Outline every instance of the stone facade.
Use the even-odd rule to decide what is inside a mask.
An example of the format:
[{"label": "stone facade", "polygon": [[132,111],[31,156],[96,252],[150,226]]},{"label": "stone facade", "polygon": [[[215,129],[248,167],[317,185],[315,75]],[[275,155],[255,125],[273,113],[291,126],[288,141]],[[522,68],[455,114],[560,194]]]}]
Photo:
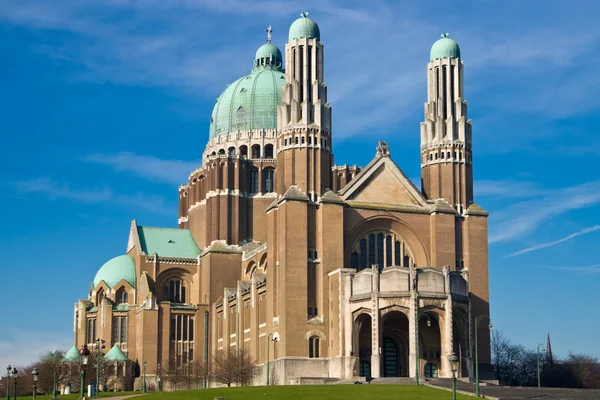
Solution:
[{"label": "stone facade", "polygon": [[[473,377],[474,317],[489,315],[487,212],[473,202],[471,121],[466,118],[462,60],[454,56],[430,61],[427,70],[428,98],[421,130],[422,190],[416,188],[391,158],[389,146],[379,141],[374,159],[365,167],[333,165],[331,115],[324,78],[324,46],[318,34],[291,38],[286,47],[286,67],[276,128],[240,130],[211,137],[203,156],[203,165],[189,175],[188,182],[179,188],[179,228],[155,231],[132,222],[127,252],[135,261],[135,283],[124,280],[112,285],[100,279],[90,288],[89,298],[75,304],[75,345],[91,344],[96,336],[120,346],[129,358],[140,365],[145,361],[147,378],[157,382],[192,362],[210,365],[211,356],[228,348],[246,348],[262,369],[254,384],[265,384],[267,361],[271,372],[271,384],[293,384],[355,379],[360,376],[416,376],[451,377],[448,358],[453,352],[459,357],[459,377]],[[490,340],[487,322],[480,324],[478,334],[480,370],[490,363]]]}]

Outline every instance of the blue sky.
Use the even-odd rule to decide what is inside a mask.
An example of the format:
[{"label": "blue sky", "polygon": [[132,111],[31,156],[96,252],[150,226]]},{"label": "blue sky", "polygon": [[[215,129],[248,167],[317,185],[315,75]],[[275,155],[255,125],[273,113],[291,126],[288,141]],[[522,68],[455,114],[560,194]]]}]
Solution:
[{"label": "blue sky", "polygon": [[0,3],[0,123],[3,153],[0,177],[2,306],[0,310],[0,365],[27,363],[43,351],[72,346],[73,303],[84,297],[97,269],[107,260],[125,252],[130,221],[135,218],[143,225],[176,227],[177,188],[197,166],[208,137],[208,125],[213,103],[227,84],[249,72],[255,51],[265,40],[265,27],[273,25],[273,42],[283,49],[289,26],[305,8],[320,25],[326,53],[326,79],[334,115],[334,149],[336,163],[366,165],[374,155],[378,139],[388,141],[393,158],[410,178],[419,179],[419,127],[426,98],[426,65],[431,44],[445,31],[460,43],[465,67],[465,90],[473,123],[475,200],[490,212],[490,285],[494,326],[505,331],[515,342],[534,348],[550,331],[554,352],[564,357],[570,351],[600,355],[597,336],[600,326],[595,310],[599,303],[600,175],[600,112],[600,33],[594,15],[600,15],[600,2],[589,0],[531,2],[525,1],[410,1],[171,0],[72,0],[52,1],[5,0]]}]

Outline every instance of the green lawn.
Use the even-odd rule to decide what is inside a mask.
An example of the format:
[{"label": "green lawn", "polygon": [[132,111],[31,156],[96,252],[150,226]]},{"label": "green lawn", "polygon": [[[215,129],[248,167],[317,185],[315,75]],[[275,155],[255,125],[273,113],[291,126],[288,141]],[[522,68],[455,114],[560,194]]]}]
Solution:
[{"label": "green lawn", "polygon": [[[100,397],[122,396],[134,394],[138,394],[141,392],[100,392]],[[62,400],[75,400],[79,399],[80,395],[79,393],[72,393],[74,394],[64,395],[59,394],[56,396]],[[38,394],[36,398],[38,400],[48,400],[52,398],[52,394],[46,395],[40,395]],[[25,399],[29,400],[33,399],[31,395],[27,396],[22,396],[24,397],[18,396],[17,399],[20,400],[25,400]],[[13,399],[11,392],[11,400]]]},{"label": "green lawn", "polygon": [[[250,387],[239,388],[205,389],[185,391],[153,393],[143,397],[144,400],[187,400],[212,400],[216,397],[224,397],[230,400],[252,400],[256,399],[267,400],[305,399],[316,400],[344,400],[348,399],[371,400],[405,399],[418,400],[422,399],[433,400],[447,400],[452,398],[452,392],[440,390],[424,386],[402,385],[371,385],[367,384],[359,385],[349,385],[330,385],[296,386]],[[471,396],[457,394],[457,400],[473,400]]]}]

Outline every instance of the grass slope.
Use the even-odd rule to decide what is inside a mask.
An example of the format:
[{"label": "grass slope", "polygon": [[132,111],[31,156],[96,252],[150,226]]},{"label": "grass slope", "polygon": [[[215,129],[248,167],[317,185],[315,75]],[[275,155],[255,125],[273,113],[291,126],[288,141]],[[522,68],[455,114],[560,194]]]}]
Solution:
[{"label": "grass slope", "polygon": [[[252,387],[211,389],[170,392],[152,393],[139,400],[212,400],[217,397],[224,397],[230,400],[253,400],[257,399],[266,400],[308,399],[313,400],[338,400],[353,399],[376,400],[402,399],[421,400],[447,400],[452,398],[451,392],[424,386],[402,385],[364,385],[331,385],[297,386]],[[471,400],[471,396],[457,394],[457,400]]]}]

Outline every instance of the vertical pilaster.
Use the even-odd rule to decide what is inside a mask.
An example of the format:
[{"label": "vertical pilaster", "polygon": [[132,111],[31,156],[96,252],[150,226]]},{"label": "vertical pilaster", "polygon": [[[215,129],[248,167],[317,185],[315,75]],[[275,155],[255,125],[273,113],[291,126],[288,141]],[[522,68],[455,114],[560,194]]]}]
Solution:
[{"label": "vertical pilaster", "polygon": [[381,366],[380,353],[379,306],[379,280],[378,265],[374,264],[372,267],[372,281],[371,316],[372,328],[371,326],[372,340],[371,367],[371,376],[374,378],[380,378],[380,364]]}]

